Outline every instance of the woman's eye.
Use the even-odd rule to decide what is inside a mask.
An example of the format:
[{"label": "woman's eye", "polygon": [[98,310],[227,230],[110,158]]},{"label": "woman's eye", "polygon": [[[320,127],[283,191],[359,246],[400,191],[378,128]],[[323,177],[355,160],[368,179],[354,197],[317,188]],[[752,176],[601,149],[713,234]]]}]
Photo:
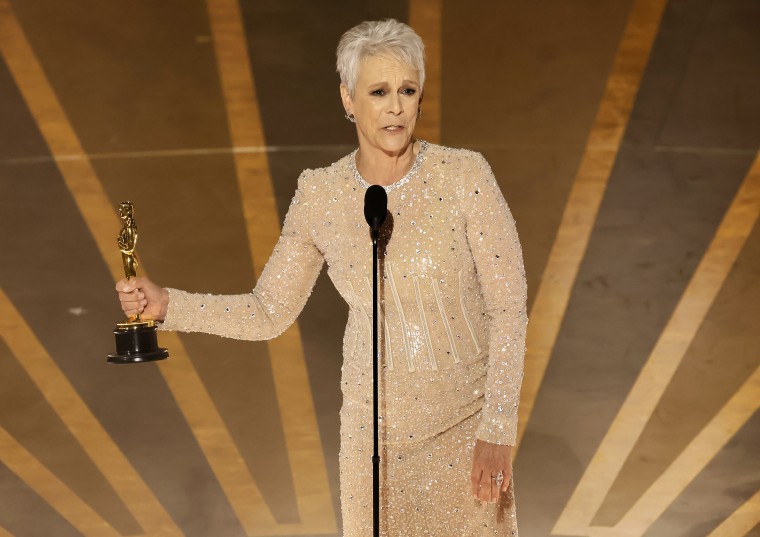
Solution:
[{"label": "woman's eye", "polygon": [[378,89],[371,92],[371,95],[381,96],[385,94],[384,90],[380,89]]},{"label": "woman's eye", "polygon": [[402,90],[402,93],[406,95],[414,95],[416,92],[416,90],[412,88],[406,88]]}]

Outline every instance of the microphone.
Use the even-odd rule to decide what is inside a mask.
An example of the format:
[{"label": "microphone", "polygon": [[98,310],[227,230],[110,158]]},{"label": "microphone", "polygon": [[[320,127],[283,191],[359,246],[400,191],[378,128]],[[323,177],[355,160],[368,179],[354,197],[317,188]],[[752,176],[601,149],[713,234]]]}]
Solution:
[{"label": "microphone", "polygon": [[371,185],[367,190],[365,194],[364,216],[371,229],[371,233],[373,240],[377,239],[378,232],[386,218],[387,208],[387,195],[385,189],[379,185]]}]

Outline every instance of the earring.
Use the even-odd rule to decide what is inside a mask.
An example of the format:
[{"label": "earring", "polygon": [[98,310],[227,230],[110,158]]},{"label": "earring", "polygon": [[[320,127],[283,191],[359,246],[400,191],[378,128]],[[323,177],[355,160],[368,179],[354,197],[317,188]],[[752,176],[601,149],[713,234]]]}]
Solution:
[{"label": "earring", "polygon": [[345,116],[350,122],[355,123],[356,121],[356,119],[353,113],[350,113],[346,112]]},{"label": "earring", "polygon": [[421,107],[418,107],[417,115],[417,119],[420,119],[422,115],[422,111]]}]

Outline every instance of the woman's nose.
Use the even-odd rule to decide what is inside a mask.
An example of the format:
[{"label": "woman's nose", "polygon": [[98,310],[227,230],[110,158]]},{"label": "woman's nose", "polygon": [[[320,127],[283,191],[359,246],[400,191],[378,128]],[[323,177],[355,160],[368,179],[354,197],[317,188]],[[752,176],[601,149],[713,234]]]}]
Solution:
[{"label": "woman's nose", "polygon": [[391,95],[388,112],[397,115],[401,114],[403,112],[403,108],[401,102],[400,96],[397,94]]}]

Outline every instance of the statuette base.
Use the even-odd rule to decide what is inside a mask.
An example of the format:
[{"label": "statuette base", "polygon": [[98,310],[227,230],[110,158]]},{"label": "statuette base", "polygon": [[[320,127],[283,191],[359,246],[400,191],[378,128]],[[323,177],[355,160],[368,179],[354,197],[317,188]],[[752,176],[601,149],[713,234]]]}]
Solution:
[{"label": "statuette base", "polygon": [[125,364],[140,363],[161,360],[169,356],[168,350],[158,347],[156,328],[154,321],[137,321],[133,322],[118,323],[114,331],[116,342],[116,352],[108,355],[108,363],[115,364]]}]

